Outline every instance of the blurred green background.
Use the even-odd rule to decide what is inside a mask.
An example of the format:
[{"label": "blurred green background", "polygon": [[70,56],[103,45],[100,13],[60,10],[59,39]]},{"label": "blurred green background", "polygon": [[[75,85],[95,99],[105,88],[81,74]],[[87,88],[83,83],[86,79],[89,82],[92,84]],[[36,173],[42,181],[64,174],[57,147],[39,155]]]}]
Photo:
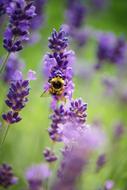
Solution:
[{"label": "blurred green background", "polygon": [[[50,124],[50,120],[48,118],[50,113],[49,109],[50,97],[46,97],[40,98],[40,96],[43,91],[43,86],[44,80],[42,75],[43,61],[43,57],[48,50],[48,40],[53,28],[59,29],[64,22],[65,1],[55,0],[50,0],[46,3],[45,10],[45,24],[40,32],[41,36],[41,40],[37,44],[27,45],[20,54],[21,58],[25,60],[26,66],[24,72],[24,76],[28,69],[34,69],[37,73],[37,80],[32,82],[31,83],[31,89],[28,103],[21,113],[23,119],[20,123],[11,126],[5,142],[0,152],[0,163],[6,162],[13,166],[15,174],[19,177],[19,184],[9,189],[16,190],[23,189],[25,186],[24,174],[27,167],[34,163],[39,163],[44,161],[42,153],[45,147],[51,145],[51,141],[49,138],[47,130]],[[120,104],[117,99],[109,99],[103,92],[103,87],[101,83],[101,77],[107,74],[114,76],[117,71],[116,67],[112,65],[108,65],[94,75],[94,79],[90,82],[83,80],[79,77],[74,77],[75,87],[74,98],[82,97],[84,101],[88,103],[88,111],[87,123],[91,123],[95,120],[102,120],[104,128],[111,140],[113,128],[112,127],[115,122],[122,121],[126,127],[127,121],[127,105]],[[119,190],[127,190],[127,139],[125,133],[125,137],[121,140],[116,149],[111,149],[110,155],[111,159],[105,168],[98,174],[96,174],[90,170],[86,173],[83,180],[85,185],[83,189],[93,190],[103,184],[106,179],[110,178],[116,181],[114,189]],[[109,0],[109,4],[105,9],[88,14],[85,25],[94,28],[94,29],[108,32],[111,31],[118,35],[124,34],[126,38],[127,30],[127,0]],[[70,43],[70,49],[75,50],[77,59],[76,60],[77,67],[82,64],[85,68],[87,65],[96,61],[96,43],[92,41],[87,44],[85,48],[77,49],[72,40]],[[4,85],[2,81],[0,81],[0,108],[1,112],[7,110],[7,106],[3,103],[9,86]],[[2,57],[6,53],[2,46],[2,38],[0,38],[0,56]],[[1,138],[4,131],[4,127],[0,131]],[[56,145],[56,150],[60,146]],[[85,5],[85,0],[83,1]],[[56,151],[59,153],[59,150]]]}]

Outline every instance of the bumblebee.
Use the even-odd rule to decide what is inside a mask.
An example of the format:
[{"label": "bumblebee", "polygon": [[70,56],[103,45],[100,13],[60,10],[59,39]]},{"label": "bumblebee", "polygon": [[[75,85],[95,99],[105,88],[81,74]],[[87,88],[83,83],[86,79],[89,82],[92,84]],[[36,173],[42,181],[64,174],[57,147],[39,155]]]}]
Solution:
[{"label": "bumblebee", "polygon": [[50,94],[59,96],[63,93],[64,89],[64,87],[65,83],[63,78],[59,76],[55,76],[57,77],[53,77],[53,78],[49,80],[49,82],[51,85],[50,89],[49,87],[49,92]]}]

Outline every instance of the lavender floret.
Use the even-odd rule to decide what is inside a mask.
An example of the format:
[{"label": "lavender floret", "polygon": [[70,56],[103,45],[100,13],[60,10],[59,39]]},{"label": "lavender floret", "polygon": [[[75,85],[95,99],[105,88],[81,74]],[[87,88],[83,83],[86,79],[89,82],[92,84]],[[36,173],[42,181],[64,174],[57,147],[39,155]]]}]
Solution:
[{"label": "lavender floret", "polygon": [[8,188],[13,185],[16,184],[18,179],[16,179],[18,178],[14,176],[12,169],[12,167],[6,164],[2,164],[1,166],[0,164],[0,186],[4,188]]},{"label": "lavender floret", "polygon": [[48,37],[49,43],[48,47],[52,50],[55,51],[61,51],[65,49],[68,45],[68,40],[66,36],[66,33],[62,30],[61,30],[58,32],[54,29],[52,33],[52,35],[49,39]]},{"label": "lavender floret", "polygon": [[56,161],[58,159],[54,152],[49,148],[45,148],[44,152],[43,150],[43,154],[44,156],[46,161],[50,163]]}]

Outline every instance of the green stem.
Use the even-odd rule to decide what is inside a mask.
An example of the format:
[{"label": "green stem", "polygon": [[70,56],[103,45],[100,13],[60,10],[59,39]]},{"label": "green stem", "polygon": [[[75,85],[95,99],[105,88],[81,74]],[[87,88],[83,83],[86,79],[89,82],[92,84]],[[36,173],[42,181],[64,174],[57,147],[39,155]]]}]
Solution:
[{"label": "green stem", "polygon": [[6,129],[1,142],[0,147],[2,147],[3,143],[4,143],[8,133],[9,127],[9,123],[6,127]]},{"label": "green stem", "polygon": [[48,190],[49,182],[49,178],[48,178],[45,185],[45,190]]},{"label": "green stem", "polygon": [[10,55],[10,52],[8,52],[6,57],[1,66],[0,71],[0,75],[2,73],[4,69],[8,59]]}]

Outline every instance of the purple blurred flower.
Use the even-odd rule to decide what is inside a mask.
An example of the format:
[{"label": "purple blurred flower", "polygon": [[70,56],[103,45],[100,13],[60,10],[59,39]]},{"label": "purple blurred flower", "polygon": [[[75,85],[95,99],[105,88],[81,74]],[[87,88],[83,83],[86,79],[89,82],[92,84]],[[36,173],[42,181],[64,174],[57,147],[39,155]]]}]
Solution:
[{"label": "purple blurred flower", "polygon": [[43,150],[43,154],[44,156],[46,161],[49,162],[53,162],[57,160],[58,159],[54,152],[49,148],[45,148],[44,152]]},{"label": "purple blurred flower", "polygon": [[110,180],[107,180],[105,183],[104,190],[112,190],[114,186],[114,181]]},{"label": "purple blurred flower", "polygon": [[29,186],[29,190],[40,190],[40,189],[42,186],[45,180],[49,178],[51,176],[51,172],[47,164],[37,164],[39,165],[34,165],[31,167],[27,169],[26,174],[26,178],[28,182]]},{"label": "purple blurred flower", "polygon": [[84,21],[86,14],[86,9],[84,5],[80,2],[74,1],[72,1],[68,8],[67,12],[66,13],[66,17],[68,25],[73,29],[74,27],[74,29],[79,28],[81,27]]},{"label": "purple blurred flower", "polygon": [[100,11],[100,9],[104,8],[106,6],[107,0],[91,0],[91,2],[94,7],[95,8]]},{"label": "purple blurred flower", "polygon": [[98,171],[105,165],[106,161],[106,155],[104,154],[103,154],[99,155],[99,156],[96,163],[96,171]]},{"label": "purple blurred flower", "polygon": [[106,33],[108,34],[102,34],[98,42],[97,55],[98,63],[95,68],[97,68],[97,69],[101,67],[104,62],[109,62],[115,64],[121,65],[121,64],[123,65],[125,61],[125,57],[127,49],[127,45],[124,38],[121,37],[117,39],[113,34],[112,34]]},{"label": "purple blurred flower", "polygon": [[69,122],[64,125],[63,130],[63,136],[67,138],[69,142],[65,141],[65,148],[63,152],[63,158],[60,167],[58,171],[58,175],[59,179],[54,183],[53,190],[62,189],[62,190],[69,189],[75,189],[76,182],[77,180],[81,175],[84,170],[85,167],[89,160],[90,156],[93,151],[97,150],[103,146],[104,144],[104,134],[99,130],[98,129],[86,126],[84,128],[80,123],[77,127],[76,123],[70,122],[69,124]]},{"label": "purple blurred flower", "polygon": [[105,94],[108,95],[113,95],[116,88],[118,84],[118,81],[116,77],[107,76],[103,77],[102,82],[102,83],[104,86],[105,90]]},{"label": "purple blurred flower", "polygon": [[[51,121],[52,119],[51,127],[48,129],[50,137],[52,140],[60,142],[61,141],[63,141],[63,129],[66,124],[68,126],[69,121],[71,123],[73,122],[77,127],[80,124],[84,124],[86,120],[86,114],[87,104],[83,103],[84,102],[80,99],[76,99],[78,100],[71,101],[69,106],[67,107],[69,108],[64,108],[64,106],[62,105],[54,110],[54,112],[50,117]],[[74,128],[75,132],[76,132],[75,126]],[[72,135],[72,133],[68,134],[71,135]]]},{"label": "purple blurred flower", "polygon": [[1,166],[0,164],[0,186],[4,188],[8,188],[13,185],[17,183],[18,179],[18,178],[14,176],[12,169],[12,167],[6,164],[2,164]]},{"label": "purple blurred flower", "polygon": [[84,144],[83,148],[85,149],[85,148],[89,147],[89,150],[93,150],[99,148],[101,148],[104,144],[106,140],[106,137],[103,131],[97,128],[98,127],[91,126],[84,124],[80,124],[73,122],[68,122],[59,129],[62,134],[62,141],[67,145],[72,145],[73,143],[79,146],[82,144]]},{"label": "purple blurred flower", "polygon": [[83,25],[85,21],[86,17],[86,8],[81,1],[78,1],[74,0],[72,1],[68,1],[68,4],[67,9],[65,13],[66,22],[68,25],[68,33],[72,38],[73,39],[74,39],[78,46],[81,47],[85,45],[88,39],[88,35],[89,36],[87,32],[86,31],[81,29],[81,28]]},{"label": "purple blurred flower", "polygon": [[28,40],[29,38],[29,34],[30,22],[32,18],[36,15],[35,12],[35,8],[31,2],[27,4],[25,0],[17,0],[15,1],[10,3],[8,7],[7,8],[7,13],[9,17],[10,18],[8,27],[6,29],[4,36],[3,45],[5,49],[9,52],[14,52],[19,51],[24,48],[23,47],[22,42]]},{"label": "purple blurred flower", "polygon": [[73,31],[72,29],[71,35],[72,39],[73,37],[74,39],[79,47],[80,47],[84,46],[87,42],[89,38],[89,33],[85,30],[74,31],[76,30]]},{"label": "purple blurred flower", "polygon": [[27,80],[31,81],[32,80],[36,80],[36,72],[32,70],[29,70],[27,76]]},{"label": "purple blurred flower", "polygon": [[[74,90],[74,85],[72,81],[72,74],[73,76],[72,69],[72,65],[74,61],[74,52],[72,51],[67,51],[66,49],[68,45],[68,40],[65,32],[61,29],[59,32],[53,31],[52,36],[53,37],[49,38],[49,48],[53,51],[52,54],[46,54],[44,58],[44,73],[47,79],[47,81],[44,87],[44,91],[45,91],[49,92],[52,96],[55,103],[60,100],[71,99],[73,90]],[[53,104],[55,107],[53,108],[57,107]]]},{"label": "purple blurred flower", "polygon": [[32,30],[36,30],[42,27],[43,26],[44,18],[44,8],[46,1],[47,0],[36,0],[35,2],[34,0],[34,5],[36,8],[36,12],[35,10],[36,16],[32,19],[31,24],[31,26],[30,26]]},{"label": "purple blurred flower", "polygon": [[[123,88],[121,89],[121,91],[120,91],[120,100],[122,103],[126,105],[127,104],[127,88],[123,85]],[[124,83],[123,83],[124,84]]]},{"label": "purple blurred flower", "polygon": [[54,183],[52,189],[53,190],[60,190],[58,189],[65,190],[74,190],[75,188],[77,179],[79,178],[82,173],[87,162],[86,155],[83,156],[79,150],[74,148],[75,149],[71,149],[65,148],[65,150],[63,152],[63,159],[62,159],[60,167],[58,171],[58,177]]},{"label": "purple blurred flower", "polygon": [[114,134],[114,139],[117,140],[119,140],[122,136],[124,133],[125,129],[124,128],[124,124],[121,122],[119,122],[115,124],[114,128],[114,132],[113,136]]},{"label": "purple blurred flower", "polygon": [[97,68],[101,67],[101,64],[105,61],[109,61],[111,57],[112,53],[113,46],[115,42],[115,38],[113,34],[109,33],[110,34],[102,34],[100,38],[99,39],[98,43],[97,54],[98,64],[96,65],[96,69]]},{"label": "purple blurred flower", "polygon": [[18,58],[19,57],[14,54],[11,54],[8,60],[7,59],[7,63],[3,74],[2,77],[4,81],[4,82],[9,83],[13,78],[13,76],[17,70],[20,70],[24,65],[23,61]]},{"label": "purple blurred flower", "polygon": [[123,37],[119,37],[121,38],[118,38],[112,51],[111,58],[110,57],[111,62],[116,63],[114,64],[119,64],[119,65],[124,63],[125,61],[125,57],[127,50],[127,45],[125,39]]},{"label": "purple blurred flower", "polygon": [[[21,72],[17,71],[13,77],[13,82],[12,80],[11,85],[9,91],[7,95],[7,99],[5,101],[6,105],[12,110],[10,111],[9,111],[5,114],[2,115],[3,119],[8,123],[11,124],[17,122],[19,122],[21,119],[20,115],[19,117],[19,112],[24,108],[28,100],[27,96],[29,95],[29,89],[30,91],[29,85],[29,81],[31,80],[35,80],[35,76],[32,76],[31,77],[32,72],[31,69],[28,73],[28,79],[26,80],[24,80]],[[34,73],[32,74],[34,75]]]}]

